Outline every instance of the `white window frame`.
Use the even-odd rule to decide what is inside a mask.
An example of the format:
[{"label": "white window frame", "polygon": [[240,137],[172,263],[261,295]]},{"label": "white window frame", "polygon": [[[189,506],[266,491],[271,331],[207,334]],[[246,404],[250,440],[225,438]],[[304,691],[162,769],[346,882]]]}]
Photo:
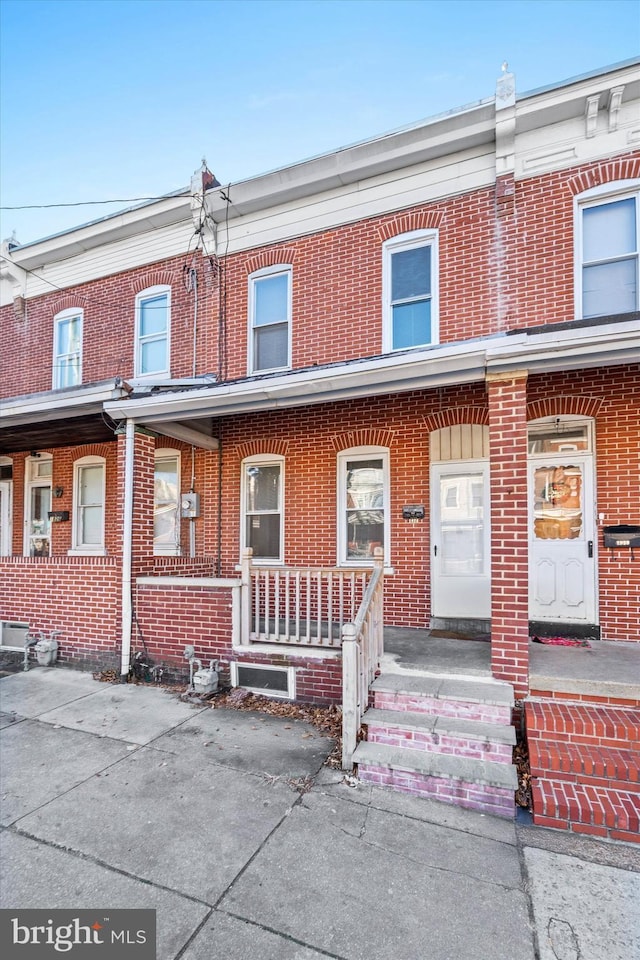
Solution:
[{"label": "white window frame", "polygon": [[[436,345],[439,341],[439,238],[437,229],[423,229],[402,234],[389,239],[383,245],[383,281],[382,285],[383,307],[383,351],[387,353]],[[431,338],[428,342],[407,347],[393,348],[392,256],[399,252],[417,247],[431,247],[431,289],[430,293],[431,309]]]},{"label": "white window frame", "polygon": [[[0,556],[8,556],[12,554],[12,533],[13,479],[0,479],[0,491],[3,495],[0,499],[1,508],[0,523]],[[0,456],[0,466],[13,466],[12,460],[8,457]]]},{"label": "white window frame", "polygon": [[602,184],[574,197],[574,269],[575,319],[579,320],[583,319],[583,244],[582,215],[584,210],[595,206],[635,197],[636,205],[636,311],[640,309],[640,178]]},{"label": "white window frame", "polygon": [[[73,462],[73,507],[72,530],[72,547],[68,550],[69,555],[106,555],[105,538],[106,490],[106,459],[98,456],[85,456]],[[102,508],[100,540],[98,544],[89,544],[81,542],[82,525],[82,512],[85,505],[81,503],[80,490],[81,477],[83,468],[100,466],[102,470],[102,479],[100,504]]]},{"label": "white window frame", "polygon": [[[285,498],[285,458],[278,455],[255,455],[242,460],[241,471],[241,533],[240,540],[242,552],[248,547],[246,532],[247,514],[246,506],[247,488],[247,468],[254,466],[261,467],[278,466],[280,470],[280,481],[279,488],[280,494],[279,511],[262,511],[270,515],[276,512],[280,514],[280,533],[279,554],[278,558],[265,558],[253,556],[251,561],[258,564],[271,565],[284,565],[284,538],[285,516],[284,508]],[[255,515],[260,515],[260,511],[256,511]]]},{"label": "white window frame", "polygon": [[[51,503],[53,461],[52,454],[43,453],[28,457],[25,462],[25,484],[23,552],[25,556],[31,556],[31,541],[38,538],[38,534],[32,534],[30,530],[32,518],[31,513],[31,493],[34,488],[48,488],[50,492],[50,507]],[[40,536],[49,540],[49,551],[47,556],[51,556],[51,524],[48,520]],[[51,465],[51,471],[46,475],[40,468],[45,464]]]},{"label": "white window frame", "polygon": [[[176,502],[176,541],[172,544],[157,544],[154,537],[154,544],[153,551],[155,556],[181,556],[181,458],[181,454],[179,450],[172,448],[157,448],[154,454],[154,487],[155,489],[155,466],[164,461],[176,461],[177,481]],[[154,489],[154,523],[157,505]],[[161,501],[166,504],[172,501]]]},{"label": "white window frame", "polygon": [[282,666],[244,661],[230,661],[231,684],[233,688],[239,687],[239,670],[243,668],[264,671],[272,671],[286,674],[287,680],[287,690],[283,691],[262,687],[253,687],[243,686],[241,688],[259,695],[266,696],[272,699],[296,700],[296,668],[292,666]]},{"label": "white window frame", "polygon": [[[248,369],[251,374],[259,374],[291,369],[292,351],[292,301],[293,271],[291,265],[277,264],[252,273],[249,277],[249,321],[248,344]],[[255,294],[256,286],[260,281],[277,275],[286,275],[288,280],[287,315],[286,319],[287,329],[287,354],[286,363],[277,367],[259,368],[255,367],[256,361],[255,338],[257,330],[266,329],[267,325],[256,327],[255,322],[256,298]]]},{"label": "white window frame", "polygon": [[364,446],[341,451],[337,458],[337,543],[338,547],[337,566],[362,567],[370,567],[374,562],[374,556],[359,559],[347,557],[348,535],[345,521],[347,510],[347,463],[356,460],[382,459],[383,472],[383,499],[384,525],[384,552],[383,563],[386,568],[390,568],[391,563],[390,490],[390,453],[388,448],[377,446]]},{"label": "white window frame", "polygon": [[[156,285],[142,291],[135,296],[135,377],[146,381],[150,379],[168,377],[170,373],[171,341],[171,287],[167,285]],[[167,301],[166,310],[166,329],[164,334],[153,334],[141,337],[141,309],[144,302],[164,295]],[[165,368],[143,373],[142,368],[142,347],[143,343],[155,342],[165,340]]]},{"label": "white window frame", "polygon": [[[54,316],[53,333],[52,366],[52,389],[65,389],[82,384],[83,327],[84,329],[84,321],[83,310],[78,308],[70,308],[62,311]],[[62,324],[77,318],[79,322],[79,348],[76,354],[61,354],[57,353],[58,336],[59,330]],[[68,385],[60,383],[61,373],[60,360],[71,360],[77,356],[77,377],[75,383]]]}]

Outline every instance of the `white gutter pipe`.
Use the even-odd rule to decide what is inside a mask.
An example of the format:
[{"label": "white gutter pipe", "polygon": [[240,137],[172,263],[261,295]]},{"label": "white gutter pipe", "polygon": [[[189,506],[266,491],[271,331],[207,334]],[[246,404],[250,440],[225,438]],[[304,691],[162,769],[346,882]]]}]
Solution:
[{"label": "white gutter pipe", "polygon": [[121,663],[121,683],[127,683],[129,674],[131,654],[132,618],[132,543],[133,519],[134,462],[135,420],[129,417],[126,421],[125,444],[124,497],[122,534],[122,597],[121,610],[122,632]]}]

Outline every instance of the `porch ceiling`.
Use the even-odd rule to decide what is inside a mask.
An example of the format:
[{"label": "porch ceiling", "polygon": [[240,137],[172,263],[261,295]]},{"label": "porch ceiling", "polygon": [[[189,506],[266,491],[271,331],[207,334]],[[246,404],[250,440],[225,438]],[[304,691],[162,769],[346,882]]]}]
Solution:
[{"label": "porch ceiling", "polygon": [[67,420],[54,419],[28,424],[22,424],[0,428],[0,455],[36,450],[40,451],[58,447],[74,446],[89,443],[100,443],[114,440],[114,433],[100,414],[68,418]]}]

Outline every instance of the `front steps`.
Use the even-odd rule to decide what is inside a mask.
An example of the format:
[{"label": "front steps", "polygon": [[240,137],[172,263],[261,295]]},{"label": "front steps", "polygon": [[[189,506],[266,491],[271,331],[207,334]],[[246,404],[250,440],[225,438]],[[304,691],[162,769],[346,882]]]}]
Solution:
[{"label": "front steps", "polygon": [[577,700],[548,700],[531,698],[525,706],[533,801],[533,821],[538,825],[630,842],[640,843],[640,708],[631,704],[623,706]]},{"label": "front steps", "polygon": [[367,739],[360,742],[353,757],[360,781],[389,786],[397,790],[501,816],[513,817],[515,812],[514,792],[517,787],[517,773],[511,761],[516,732],[511,725],[511,713],[514,700],[511,686],[500,681],[426,675],[382,674],[372,685],[374,705],[364,713],[363,722],[367,729]]}]

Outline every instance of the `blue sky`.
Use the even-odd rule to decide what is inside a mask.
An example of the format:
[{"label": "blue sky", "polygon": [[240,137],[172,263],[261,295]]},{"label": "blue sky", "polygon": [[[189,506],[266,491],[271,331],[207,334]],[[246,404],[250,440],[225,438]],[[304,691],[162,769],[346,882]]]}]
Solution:
[{"label": "blue sky", "polygon": [[[640,53],[640,0],[324,0],[0,0],[1,84],[0,198],[3,206],[62,203],[155,196],[184,187],[204,156],[221,183],[237,181],[493,95],[502,60],[508,60],[520,93],[634,57]],[[14,231],[23,244],[116,211],[125,205],[1,211],[0,236],[4,239]]]}]

